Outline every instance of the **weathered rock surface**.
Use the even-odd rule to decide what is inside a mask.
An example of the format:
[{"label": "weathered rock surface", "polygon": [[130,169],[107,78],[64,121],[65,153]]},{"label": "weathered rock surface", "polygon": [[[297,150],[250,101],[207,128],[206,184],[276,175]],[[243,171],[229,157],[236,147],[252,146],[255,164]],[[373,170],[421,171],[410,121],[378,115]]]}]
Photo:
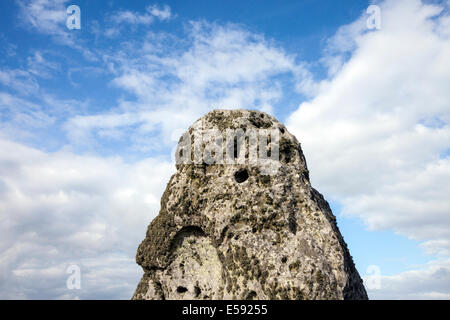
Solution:
[{"label": "weathered rock surface", "polygon": [[367,299],[367,294],[344,241],[337,227],[335,217],[323,196],[310,185],[308,170],[301,147],[296,138],[275,118],[262,112],[243,110],[214,110],[199,120],[187,131],[193,139],[196,130],[216,128],[222,131],[228,128],[276,128],[280,134],[279,146],[280,166],[275,175],[262,175],[259,167],[248,164],[177,164],[177,172],[172,176],[162,197],[159,215],[149,225],[145,239],[139,246],[136,257],[137,263],[142,266],[144,273],[132,299]]}]

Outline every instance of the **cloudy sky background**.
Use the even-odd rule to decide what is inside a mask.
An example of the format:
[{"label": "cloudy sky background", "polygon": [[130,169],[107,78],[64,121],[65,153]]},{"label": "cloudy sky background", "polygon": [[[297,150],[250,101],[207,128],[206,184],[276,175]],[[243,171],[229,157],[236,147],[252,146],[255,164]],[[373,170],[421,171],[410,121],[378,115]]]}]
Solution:
[{"label": "cloudy sky background", "polygon": [[[309,165],[312,184],[330,201],[361,276],[366,277],[370,299],[450,299],[450,1],[388,0],[379,2],[359,1],[297,1],[278,3],[255,1],[179,1],[175,2],[30,0],[0,3],[0,298],[53,299],[130,299],[142,272],[133,259],[148,224],[158,214],[160,197],[174,169],[172,153],[180,135],[191,123],[213,108],[246,108],[267,111],[283,121],[301,142]],[[81,30],[68,30],[66,8],[73,3],[81,7]],[[68,290],[66,269],[75,263],[81,269],[81,290]],[[380,7],[381,30],[368,30],[366,8],[373,3]],[[375,269],[381,271],[379,286],[370,286]]]}]

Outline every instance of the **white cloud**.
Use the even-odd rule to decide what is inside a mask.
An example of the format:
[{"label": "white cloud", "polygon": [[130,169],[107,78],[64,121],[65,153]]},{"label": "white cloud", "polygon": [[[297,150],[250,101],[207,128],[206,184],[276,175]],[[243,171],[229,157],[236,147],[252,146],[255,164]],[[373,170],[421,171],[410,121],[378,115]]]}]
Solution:
[{"label": "white cloud", "polygon": [[35,51],[32,56],[27,58],[27,64],[28,66],[27,71],[37,77],[50,78],[52,74],[60,69],[59,64],[51,61],[47,60],[44,53],[40,51]]},{"label": "white cloud", "polygon": [[121,11],[117,13],[111,18],[115,23],[141,24],[146,25],[150,25],[153,21],[153,15],[149,14],[140,14],[137,12],[125,11]]},{"label": "white cloud", "polygon": [[120,51],[104,55],[104,60],[110,65],[115,77],[111,84],[136,96],[136,101],[122,100],[114,111],[94,116],[80,116],[69,120],[66,127],[74,143],[85,141],[99,130],[108,129],[134,127],[131,140],[152,132],[158,133],[154,139],[160,144],[172,143],[172,132],[187,128],[194,120],[213,108],[250,108],[271,111],[283,94],[282,84],[276,77],[284,75],[297,77],[304,72],[304,68],[295,63],[294,58],[286,54],[282,49],[275,46],[260,35],[256,35],[234,25],[221,26],[204,22],[193,22],[187,30],[187,37],[180,39],[166,34],[162,36],[152,33],[138,42],[129,42],[122,46]]},{"label": "white cloud", "polygon": [[160,19],[161,20],[167,20],[171,18],[172,16],[171,10],[169,6],[165,5],[162,9],[160,8],[156,5],[152,5],[147,7],[147,11],[151,13],[154,16]]},{"label": "white cloud", "polygon": [[[68,16],[66,9],[70,4],[68,0],[27,0],[23,1],[15,1],[19,7],[18,19],[22,27],[31,31],[50,36],[56,43],[73,48],[82,54],[84,58],[90,61],[97,61],[98,58],[94,52],[90,50],[88,45],[85,45],[79,36],[79,32],[73,30],[69,30],[66,25],[66,21]],[[84,28],[83,21],[80,28]],[[81,9],[81,15],[83,15],[83,9]]]},{"label": "white cloud", "polygon": [[[385,276],[381,275],[379,279],[379,289],[367,289],[370,299],[446,299],[450,299],[450,289],[448,285],[450,282],[450,260],[439,260],[431,262],[419,269],[404,272],[391,276]],[[369,283],[368,278],[363,278],[364,282]]]},{"label": "white cloud", "polygon": [[14,94],[0,90],[0,137],[6,138],[36,146],[45,149],[49,147],[53,150],[57,148],[61,147],[61,135],[55,135],[54,132],[58,129],[59,123],[87,109],[88,102],[80,100],[68,99],[61,99],[49,94],[44,89],[40,89],[27,97],[20,97]]},{"label": "white cloud", "polygon": [[36,93],[39,89],[39,85],[32,75],[28,71],[17,69],[5,69],[0,71],[0,84],[10,88],[20,93],[27,95],[32,93]]},{"label": "white cloud", "polygon": [[92,31],[98,35],[102,35],[108,38],[112,38],[120,36],[122,31],[125,26],[130,26],[134,29],[139,26],[148,26],[156,21],[154,20],[167,21],[173,17],[170,7],[166,5],[162,8],[156,5],[148,5],[144,12],[125,10],[121,10],[107,16],[107,20],[108,26],[102,29],[94,23]]},{"label": "white cloud", "polygon": [[[1,126],[0,129],[0,134],[13,136],[17,139],[20,139],[20,136],[27,136],[27,132],[37,128],[42,128],[47,127],[55,121],[55,118],[43,111],[41,107],[24,99],[19,98],[7,93],[0,91],[0,107],[2,110],[2,118],[0,121]],[[24,132],[20,133],[22,128],[26,128]]]},{"label": "white cloud", "polygon": [[314,85],[317,90],[313,98],[301,104],[298,109],[288,120],[288,126],[301,141],[310,168],[312,183],[329,198],[339,202],[343,205],[343,213],[360,217],[373,229],[389,229],[413,239],[424,241],[423,246],[428,253],[448,254],[450,250],[450,158],[448,154],[450,147],[450,59],[450,36],[441,31],[441,26],[448,22],[448,11],[437,5],[426,5],[418,1],[386,1],[381,4],[382,30],[368,32],[365,27],[366,14],[352,24],[341,28],[330,42],[330,46],[326,53],[326,59],[336,58],[344,63],[345,52],[351,56],[343,65],[330,64],[334,69],[331,77]]},{"label": "white cloud", "polygon": [[41,33],[47,34],[55,36],[62,41],[68,43],[72,43],[72,40],[69,33],[68,33],[65,25],[67,17],[66,11],[68,0],[30,0],[26,1],[16,1],[20,8],[20,16],[23,26],[31,28]]},{"label": "white cloud", "polygon": [[[423,5],[418,1],[390,1],[382,3],[382,30],[367,33],[364,15],[354,23],[341,28],[329,44],[322,61],[328,68],[329,79],[315,82],[308,71],[291,56],[262,36],[253,34],[240,27],[194,22],[181,39],[166,33],[150,33],[138,42],[128,41],[121,43],[120,50],[103,53],[102,60],[114,77],[110,84],[133,95],[132,99],[121,98],[113,109],[95,115],[72,111],[76,101],[58,99],[40,92],[42,104],[15,97],[8,93],[0,93],[0,107],[13,115],[1,123],[0,146],[0,298],[129,298],[139,277],[141,269],[134,263],[134,254],[148,223],[157,214],[159,198],[174,166],[162,160],[153,158],[130,164],[121,159],[77,155],[68,151],[47,153],[7,140],[18,137],[23,128],[46,127],[62,115],[68,119],[64,127],[73,145],[95,144],[98,139],[122,140],[137,149],[157,149],[159,145],[173,145],[181,132],[198,117],[213,108],[250,108],[272,111],[283,96],[284,84],[278,77],[287,75],[297,80],[297,89],[311,96],[289,119],[288,125],[302,143],[309,164],[313,185],[330,198],[343,204],[344,213],[359,216],[373,229],[390,229],[423,242],[422,246],[426,252],[448,257],[450,251],[449,188],[450,175],[449,144],[450,97],[448,87],[450,80],[448,13],[441,13],[438,6]],[[387,298],[408,297],[448,298],[448,263],[441,259],[421,269],[383,278],[382,289],[370,296]],[[33,0],[20,6],[24,21],[41,32],[67,40],[63,20],[54,10],[65,10],[65,1]],[[28,75],[57,69],[57,65],[49,65],[40,51],[29,59],[30,74],[23,74],[16,70],[5,70],[0,73],[0,82],[24,93],[33,91],[33,80],[27,84]],[[120,24],[147,25],[155,19],[168,20],[173,16],[168,6],[162,8],[148,7],[146,12],[120,15]],[[67,292],[65,268],[72,263],[81,265],[83,290]],[[109,28],[108,36],[117,35],[117,29]]]},{"label": "white cloud", "polygon": [[171,18],[171,10],[169,6],[165,5],[162,9],[155,5],[151,5],[146,8],[145,13],[135,12],[128,10],[119,11],[110,17],[111,20],[118,24],[122,23],[126,23],[130,24],[139,25],[139,24],[146,25],[153,23],[155,17],[156,18],[162,21],[167,20]]},{"label": "white cloud", "polygon": [[[65,298],[77,296],[82,299],[89,298],[130,298],[141,273],[140,268],[133,259],[138,245],[145,235],[146,226],[159,211],[159,199],[170,175],[174,170],[174,165],[160,160],[149,158],[134,164],[126,164],[119,158],[102,158],[90,156],[80,156],[66,152],[46,153],[0,138],[0,298]],[[66,268],[71,264],[78,264],[81,269],[82,290],[69,291],[66,287]]]},{"label": "white cloud", "polygon": [[[0,294],[2,298],[129,298],[142,272],[133,260],[138,244],[145,236],[145,228],[158,211],[160,196],[175,166],[160,159],[153,158],[130,164],[118,158],[103,158],[95,156],[82,156],[66,151],[47,153],[7,140],[12,138],[17,140],[19,128],[30,126],[7,119],[10,126],[0,132]],[[188,34],[191,42],[184,48],[184,39],[175,39],[177,49],[168,51],[153,41],[158,35],[152,34],[141,43],[121,47],[121,51],[104,57],[115,77],[112,84],[135,95],[136,101],[120,100],[116,109],[95,115],[83,115],[82,109],[77,113],[70,107],[77,102],[62,100],[43,94],[41,98],[45,104],[35,103],[4,93],[0,96],[4,107],[13,115],[26,112],[37,124],[46,125],[52,119],[43,119],[39,123],[37,111],[61,119],[61,115],[69,119],[64,127],[74,143],[88,144],[97,139],[122,139],[141,148],[149,144],[174,143],[180,132],[205,112],[214,107],[243,107],[272,109],[272,105],[281,95],[281,87],[271,78],[286,73],[294,73],[299,69],[290,57],[263,38],[236,27],[194,23]],[[80,265],[82,276],[82,291],[68,291],[64,285],[68,275],[64,272],[69,264]],[[32,57],[30,64],[46,61],[38,55]],[[57,105],[60,113],[54,112]]]}]

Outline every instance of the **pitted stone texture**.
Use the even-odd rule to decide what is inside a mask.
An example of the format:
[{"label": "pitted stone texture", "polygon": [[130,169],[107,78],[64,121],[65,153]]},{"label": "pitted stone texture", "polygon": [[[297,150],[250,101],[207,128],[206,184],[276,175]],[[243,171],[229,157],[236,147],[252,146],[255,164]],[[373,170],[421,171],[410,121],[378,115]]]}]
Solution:
[{"label": "pitted stone texture", "polygon": [[247,130],[251,128],[278,129],[280,134],[280,166],[276,175],[262,175],[258,166],[246,164],[225,165],[221,164],[177,164],[177,171],[171,178],[163,195],[159,214],[149,225],[145,239],[139,246],[136,257],[137,263],[143,267],[144,274],[132,299],[367,299],[367,294],[328,204],[320,193],[311,187],[306,162],[297,139],[275,118],[262,112],[243,110],[214,110],[193,124],[188,130],[192,140],[198,130],[218,128],[223,133],[227,128]]}]

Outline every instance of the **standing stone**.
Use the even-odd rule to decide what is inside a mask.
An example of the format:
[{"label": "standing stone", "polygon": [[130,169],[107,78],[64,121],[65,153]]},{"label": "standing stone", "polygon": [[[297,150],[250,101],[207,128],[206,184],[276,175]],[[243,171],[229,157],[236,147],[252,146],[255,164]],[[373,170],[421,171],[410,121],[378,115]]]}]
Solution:
[{"label": "standing stone", "polygon": [[[177,157],[185,160],[177,162],[177,172],[172,176],[162,197],[159,215],[150,223],[145,238],[138,248],[136,261],[144,269],[144,274],[134,294],[133,299],[367,299],[367,294],[350,254],[336,223],[336,219],[324,197],[310,185],[308,168],[299,142],[280,122],[266,113],[244,110],[214,110],[194,123],[180,139]],[[198,139],[209,129],[217,129],[221,134],[223,152],[225,156],[227,129],[240,129],[246,133],[262,129],[275,130],[279,136],[275,142],[275,134],[269,135],[278,146],[268,144],[267,149],[280,152],[278,166],[273,172],[262,169],[261,163],[250,162],[252,140],[247,136],[243,141],[244,149],[238,148],[237,138],[232,144],[235,164],[225,163],[227,158],[209,150],[218,159],[223,159],[221,163],[194,161],[197,152],[205,152],[209,148]],[[245,163],[238,163],[238,158],[243,156],[245,151]]]}]

